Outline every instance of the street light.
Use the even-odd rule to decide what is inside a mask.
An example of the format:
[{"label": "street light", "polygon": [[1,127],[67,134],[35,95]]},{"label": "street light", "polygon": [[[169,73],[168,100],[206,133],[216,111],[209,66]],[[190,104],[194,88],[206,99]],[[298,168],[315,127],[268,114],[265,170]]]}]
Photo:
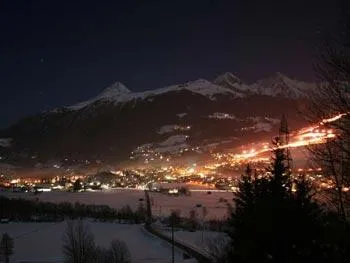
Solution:
[{"label": "street light", "polygon": [[174,263],[174,218],[172,215],[172,221],[171,219],[172,223],[171,226],[172,224],[172,263]]},{"label": "street light", "polygon": [[174,248],[175,248],[174,233],[174,223],[175,211],[172,211],[170,216],[171,222],[171,235],[172,251],[172,263],[176,262],[175,261]]}]

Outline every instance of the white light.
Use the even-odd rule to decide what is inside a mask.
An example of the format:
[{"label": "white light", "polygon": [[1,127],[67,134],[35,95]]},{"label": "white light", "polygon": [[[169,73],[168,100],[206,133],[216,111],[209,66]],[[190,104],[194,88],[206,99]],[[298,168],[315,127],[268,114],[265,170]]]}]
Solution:
[{"label": "white light", "polygon": [[50,188],[40,188],[38,189],[37,190],[37,191],[42,192],[49,192],[53,190]]},{"label": "white light", "polygon": [[169,189],[168,192],[170,194],[177,194],[178,193],[178,189]]}]

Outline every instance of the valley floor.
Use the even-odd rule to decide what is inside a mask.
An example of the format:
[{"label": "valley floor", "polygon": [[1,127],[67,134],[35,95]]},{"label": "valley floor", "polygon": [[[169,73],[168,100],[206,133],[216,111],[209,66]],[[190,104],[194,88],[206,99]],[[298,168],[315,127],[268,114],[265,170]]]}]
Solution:
[{"label": "valley floor", "polygon": [[[196,210],[198,218],[202,220],[203,214],[202,207],[206,207],[207,213],[204,219],[222,219],[228,216],[228,205],[232,205],[233,194],[230,192],[217,192],[213,190],[208,195],[208,191],[191,192],[191,196],[171,196],[166,194],[156,193],[150,193],[153,216],[161,216],[159,217],[169,216],[172,210],[177,210],[181,211],[181,216],[188,217],[191,210]],[[69,192],[47,192],[36,195],[32,193],[24,193],[0,192],[0,194],[9,198],[22,198],[34,200],[37,199],[44,202],[68,202],[73,203],[78,202],[86,204],[107,205],[113,208],[120,208],[128,204],[134,211],[138,207],[140,200],[145,199],[144,191],[128,189],[112,189],[103,191],[75,193]]]}]

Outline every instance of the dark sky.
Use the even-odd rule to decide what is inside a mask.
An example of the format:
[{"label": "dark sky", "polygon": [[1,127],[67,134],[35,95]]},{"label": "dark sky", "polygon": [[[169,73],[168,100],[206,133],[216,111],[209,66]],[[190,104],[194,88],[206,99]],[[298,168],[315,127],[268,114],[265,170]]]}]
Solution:
[{"label": "dark sky", "polygon": [[116,81],[120,81],[133,91],[152,89],[199,78],[213,79],[217,75],[229,70],[248,82],[270,75],[277,71],[283,72],[292,77],[304,80],[313,80],[312,62],[315,51],[315,44],[320,40],[320,35],[334,25],[340,12],[338,0],[298,0],[288,1],[250,0],[208,1],[204,0],[116,1],[94,1],[17,0],[1,0],[0,8],[0,127],[4,127],[16,121],[21,117],[58,106],[69,105],[96,95],[106,86]]}]

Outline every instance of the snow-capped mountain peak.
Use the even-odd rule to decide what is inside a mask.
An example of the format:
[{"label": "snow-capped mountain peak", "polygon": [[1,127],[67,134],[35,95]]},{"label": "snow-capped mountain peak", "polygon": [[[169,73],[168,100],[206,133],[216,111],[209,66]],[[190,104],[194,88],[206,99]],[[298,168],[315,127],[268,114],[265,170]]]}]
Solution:
[{"label": "snow-capped mountain peak", "polygon": [[102,91],[97,97],[102,98],[108,98],[118,96],[122,94],[126,94],[131,92],[125,85],[120,82],[115,82],[115,83],[110,86],[109,86]]},{"label": "snow-capped mountain peak", "polygon": [[228,83],[233,84],[238,83],[236,84],[242,85],[243,83],[243,81],[238,77],[232,73],[230,72],[226,72],[223,74],[218,76],[214,81],[216,83]]},{"label": "snow-capped mountain peak", "polygon": [[279,72],[268,78],[260,80],[251,85],[245,83],[235,75],[229,72],[226,72],[216,78],[213,82],[203,79],[192,81],[181,84],[173,85],[159,89],[143,91],[144,92],[133,92],[128,89],[122,83],[117,82],[106,88],[97,96],[87,101],[82,102],[67,108],[71,110],[79,110],[96,102],[102,100],[114,103],[123,103],[134,100],[141,100],[171,92],[177,92],[186,90],[196,94],[204,96],[211,100],[215,100],[217,95],[226,95],[232,98],[241,98],[253,95],[260,95],[278,97],[282,97],[292,99],[307,98],[311,92],[315,90],[316,86],[317,85],[294,80]]},{"label": "snow-capped mountain peak", "polygon": [[247,96],[254,94],[258,95],[273,96],[275,97],[278,96],[292,99],[307,98],[311,92],[315,90],[316,86],[314,83],[308,83],[292,79],[282,73],[278,72],[272,76],[265,79],[258,80],[253,85],[247,85],[236,76],[234,74],[227,72],[217,77],[214,82],[216,84]]},{"label": "snow-capped mountain peak", "polygon": [[250,87],[252,91],[257,94],[271,96],[280,96],[290,98],[290,99],[307,98],[312,91],[316,89],[316,84],[312,83],[308,83],[292,79],[281,73],[279,72],[268,78],[259,80]]},{"label": "snow-capped mountain peak", "polygon": [[197,79],[199,80],[192,81],[182,84],[172,85],[164,88],[152,90],[141,92],[132,92],[128,89],[121,83],[117,82],[103,90],[99,95],[87,101],[82,102],[72,106],[68,107],[68,109],[73,110],[77,110],[81,109],[98,101],[102,100],[111,101],[115,103],[120,103],[127,102],[133,100],[140,99],[142,100],[151,97],[163,94],[170,92],[176,92],[184,90],[187,90],[193,93],[201,95],[206,97],[212,100],[216,98],[214,97],[219,94],[226,95],[230,95],[236,98],[238,97],[242,97],[242,94],[237,92],[233,90],[213,83],[207,80],[203,79]]},{"label": "snow-capped mountain peak", "polygon": [[125,85],[120,82],[116,82],[110,86],[106,88],[100,93],[95,97],[86,101],[81,102],[72,106],[69,106],[68,109],[74,110],[78,110],[83,108],[95,102],[100,100],[104,100],[113,101],[113,100],[120,101],[129,98],[132,93],[129,89],[127,89]]},{"label": "snow-capped mountain peak", "polygon": [[244,96],[243,94],[248,92],[249,94],[249,86],[242,81],[242,80],[232,73],[228,72],[218,76],[214,81],[214,83],[221,86],[234,91],[241,94],[241,97]]}]

